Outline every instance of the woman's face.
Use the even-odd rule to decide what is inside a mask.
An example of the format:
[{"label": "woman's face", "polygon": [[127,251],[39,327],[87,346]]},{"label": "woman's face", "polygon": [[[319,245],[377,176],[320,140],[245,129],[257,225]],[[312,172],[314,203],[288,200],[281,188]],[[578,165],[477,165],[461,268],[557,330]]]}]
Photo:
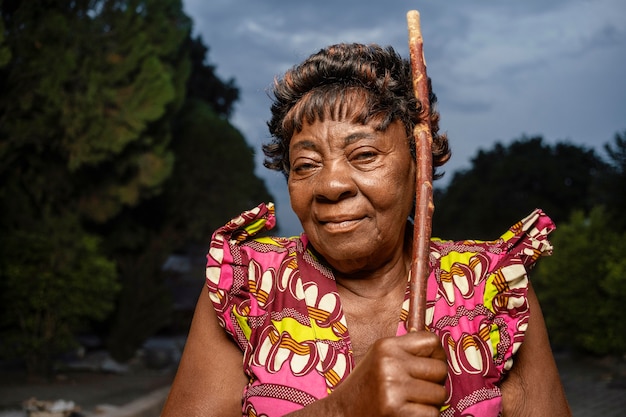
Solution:
[{"label": "woman's face", "polygon": [[312,245],[334,269],[344,274],[377,269],[404,254],[404,233],[407,219],[413,204],[415,177],[415,163],[410,154],[404,127],[401,122],[395,121],[384,131],[376,131],[372,126],[343,121],[328,121],[304,124],[302,131],[294,133],[289,146],[290,170],[288,184],[292,208],[298,217]]}]

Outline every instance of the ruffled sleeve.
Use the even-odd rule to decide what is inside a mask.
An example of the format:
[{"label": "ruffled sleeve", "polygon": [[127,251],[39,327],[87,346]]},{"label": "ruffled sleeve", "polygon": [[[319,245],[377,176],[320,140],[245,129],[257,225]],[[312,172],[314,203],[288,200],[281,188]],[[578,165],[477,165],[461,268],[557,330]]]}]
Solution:
[{"label": "ruffled sleeve", "polygon": [[[495,316],[490,335],[490,342],[495,353],[494,357],[497,363],[502,365],[502,370],[508,370],[512,366],[513,356],[517,351],[523,340],[530,312],[527,299],[528,287],[528,272],[533,268],[540,257],[551,255],[553,248],[548,239],[548,235],[556,228],[551,219],[540,210],[535,210],[528,216],[513,226],[498,240],[493,244],[493,248],[503,251],[495,263],[487,278],[484,293],[484,304]],[[502,343],[504,330],[510,338],[511,343]]]},{"label": "ruffled sleeve", "polygon": [[[493,241],[481,241],[469,240],[457,242],[447,241],[434,241],[431,259],[435,276],[429,284],[429,318],[431,326],[445,328],[457,339],[462,339],[464,334],[478,333],[491,350],[490,354],[500,370],[510,368],[512,357],[523,340],[529,314],[527,297],[528,285],[528,272],[541,256],[552,254],[552,247],[547,236],[555,227],[550,218],[538,209],[514,225],[498,239]],[[456,325],[443,325],[448,322]]]},{"label": "ruffled sleeve", "polygon": [[215,231],[212,237],[207,257],[206,276],[206,284],[208,288],[209,296],[218,315],[218,319],[224,328],[237,342],[243,350],[247,342],[246,327],[243,322],[250,313],[251,305],[251,294],[256,288],[251,289],[248,274],[250,255],[250,240],[261,231],[272,229],[276,223],[273,203],[263,203],[231,220],[224,226]]},{"label": "ruffled sleeve", "polygon": [[[552,254],[552,247],[547,236],[556,227],[547,215],[538,209],[514,225],[498,239],[493,241],[445,241],[434,239],[431,244],[431,261],[432,273],[428,284],[427,305],[427,326],[440,336],[448,357],[450,404],[456,404],[472,415],[488,415],[482,407],[493,406],[497,408],[500,396],[498,387],[505,372],[512,367],[515,354],[523,342],[530,312],[527,296],[529,283],[528,272],[541,256]],[[451,409],[443,415],[457,415]]]}]

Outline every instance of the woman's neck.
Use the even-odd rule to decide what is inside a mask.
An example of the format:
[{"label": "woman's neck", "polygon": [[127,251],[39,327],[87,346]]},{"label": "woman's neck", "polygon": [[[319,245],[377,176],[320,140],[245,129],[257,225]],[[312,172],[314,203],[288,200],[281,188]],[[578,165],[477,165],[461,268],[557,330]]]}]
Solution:
[{"label": "woman's neck", "polygon": [[342,297],[356,297],[373,300],[383,299],[387,296],[397,292],[403,294],[406,288],[410,266],[410,259],[405,254],[401,254],[394,259],[378,268],[371,270],[365,270],[354,273],[346,274],[336,271],[334,272],[339,292]]}]

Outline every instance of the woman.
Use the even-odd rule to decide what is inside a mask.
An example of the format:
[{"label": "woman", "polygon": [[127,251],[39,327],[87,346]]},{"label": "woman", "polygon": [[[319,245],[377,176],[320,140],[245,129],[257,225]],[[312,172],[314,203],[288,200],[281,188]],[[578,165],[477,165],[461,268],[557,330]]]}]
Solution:
[{"label": "woman", "polygon": [[[538,209],[494,242],[447,242],[432,238],[427,302],[427,331],[407,333],[405,325],[412,236],[409,217],[413,211],[416,167],[413,128],[418,121],[420,103],[413,97],[409,64],[392,50],[373,45],[343,44],[322,49],[275,81],[270,131],[275,140],[264,148],[267,166],[286,175],[292,206],[305,232],[294,238],[253,237],[257,232],[274,227],[273,205],[262,205],[236,218],[214,233],[208,256],[207,285],[199,299],[185,350],[162,416],[471,416],[571,416],[550,349],[540,307],[525,274],[539,256],[552,250],[546,238],[554,224]],[[438,114],[433,109],[430,116],[433,135],[433,170],[447,161],[449,154],[446,136],[438,134]]]}]

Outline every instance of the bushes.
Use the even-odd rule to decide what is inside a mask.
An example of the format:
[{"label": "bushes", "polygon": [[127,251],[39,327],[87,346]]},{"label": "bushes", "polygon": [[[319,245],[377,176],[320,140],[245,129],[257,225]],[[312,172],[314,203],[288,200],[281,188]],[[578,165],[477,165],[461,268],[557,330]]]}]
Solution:
[{"label": "bushes", "polygon": [[74,337],[75,331],[86,325],[89,320],[101,320],[113,309],[115,296],[118,290],[117,277],[114,264],[99,253],[99,240],[95,236],[87,234],[80,227],[74,216],[69,215],[62,218],[45,218],[39,221],[29,230],[24,230],[3,236],[0,246],[0,271],[1,327],[3,339],[2,346],[5,356],[23,358],[30,373],[44,375],[50,373],[56,355],[65,351],[76,344]]},{"label": "bushes", "polygon": [[533,280],[545,317],[552,342],[557,346],[568,347],[600,355],[609,354],[623,354],[626,350],[626,323],[623,317],[624,306],[626,306],[626,233],[616,231],[608,215],[602,207],[595,207],[587,218],[581,211],[574,212],[568,223],[558,225],[551,239],[555,249],[552,257],[542,260],[533,274]]}]

